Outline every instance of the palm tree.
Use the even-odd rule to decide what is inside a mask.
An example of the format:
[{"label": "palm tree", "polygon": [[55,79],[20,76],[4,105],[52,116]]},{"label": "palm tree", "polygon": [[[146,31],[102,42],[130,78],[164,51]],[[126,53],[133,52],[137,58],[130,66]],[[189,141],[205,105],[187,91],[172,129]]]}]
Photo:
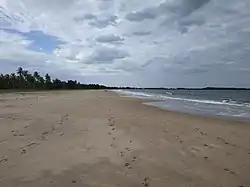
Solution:
[{"label": "palm tree", "polygon": [[48,73],[45,75],[45,79],[46,87],[47,88],[49,89],[51,84],[51,78]]},{"label": "palm tree", "polygon": [[37,87],[37,83],[39,83],[40,76],[38,72],[36,70],[33,74],[33,76],[35,80],[34,85],[35,83],[35,87]]},{"label": "palm tree", "polygon": [[17,70],[17,75],[18,73],[19,77],[22,77],[23,73],[23,71],[22,67],[19,67]]},{"label": "palm tree", "polygon": [[23,70],[22,75],[23,73],[23,78],[25,79],[25,83],[24,87],[27,87],[28,85],[28,76],[29,72],[27,70]]},{"label": "palm tree", "polygon": [[5,88],[8,88],[6,89],[11,88],[10,74],[9,76],[9,74],[5,74],[4,77]]},{"label": "palm tree", "polygon": [[0,88],[4,88],[4,75],[2,73],[0,76]]},{"label": "palm tree", "polygon": [[10,77],[12,84],[12,88],[15,89],[16,87],[16,77],[15,73],[11,73]]},{"label": "palm tree", "polygon": [[19,81],[18,88],[22,88],[23,86],[23,81],[24,83],[23,76],[23,71],[22,67],[19,67],[17,70],[17,74],[19,77]]},{"label": "palm tree", "polygon": [[36,70],[33,74],[33,75],[36,80],[37,81],[38,81],[40,76],[38,72]]},{"label": "palm tree", "polygon": [[28,73],[27,76],[28,87],[31,88],[35,88],[35,79],[32,74]]}]

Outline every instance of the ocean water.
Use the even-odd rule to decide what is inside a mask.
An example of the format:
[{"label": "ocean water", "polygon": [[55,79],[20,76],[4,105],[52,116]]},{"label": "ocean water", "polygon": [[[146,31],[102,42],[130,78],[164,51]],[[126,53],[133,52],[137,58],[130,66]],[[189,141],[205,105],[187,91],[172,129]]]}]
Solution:
[{"label": "ocean water", "polygon": [[232,118],[236,119],[250,122],[250,90],[163,90],[150,90],[144,89],[142,90],[118,90],[117,92],[124,96],[129,97],[134,97],[138,98],[149,99],[149,102],[145,102],[145,104],[155,106],[160,108],[174,111],[178,111],[186,113],[193,114],[209,116],[214,116],[226,118]]}]

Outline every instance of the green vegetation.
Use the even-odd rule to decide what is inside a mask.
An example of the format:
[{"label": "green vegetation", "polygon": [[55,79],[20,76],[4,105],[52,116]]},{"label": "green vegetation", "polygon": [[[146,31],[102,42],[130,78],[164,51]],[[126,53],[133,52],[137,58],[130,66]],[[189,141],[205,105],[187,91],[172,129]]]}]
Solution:
[{"label": "green vegetation", "polygon": [[26,70],[25,70],[21,67],[19,67],[16,73],[6,74],[1,74],[0,77],[0,89],[23,90],[46,90],[67,89],[105,89],[106,87],[102,85],[94,84],[82,84],[74,80],[63,81],[56,78],[57,79],[52,79],[50,75],[46,73],[45,77],[40,76],[38,71],[33,72],[33,74]]}]

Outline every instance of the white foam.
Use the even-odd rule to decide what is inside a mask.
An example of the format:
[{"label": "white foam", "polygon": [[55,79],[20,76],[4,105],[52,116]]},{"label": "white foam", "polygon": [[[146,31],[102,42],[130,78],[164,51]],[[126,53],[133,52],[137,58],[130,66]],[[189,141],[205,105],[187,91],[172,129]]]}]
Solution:
[{"label": "white foam", "polygon": [[167,99],[174,100],[190,102],[200,103],[205,104],[222,105],[234,106],[241,107],[246,107],[250,108],[250,104],[248,103],[242,104],[235,102],[237,101],[225,100],[221,101],[207,100],[202,100],[194,99],[182,98],[169,96],[163,95],[152,94],[140,92],[129,91],[125,90],[116,90],[116,92],[127,95],[127,96],[134,97],[146,98],[150,99],[159,100],[169,100]]}]

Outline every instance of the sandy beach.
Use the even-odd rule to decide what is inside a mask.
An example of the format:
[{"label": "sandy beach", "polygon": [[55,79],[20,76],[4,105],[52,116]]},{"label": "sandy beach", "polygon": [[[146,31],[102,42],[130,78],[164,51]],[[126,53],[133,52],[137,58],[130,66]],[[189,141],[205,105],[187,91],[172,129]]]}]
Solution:
[{"label": "sandy beach", "polygon": [[73,186],[78,187],[82,186],[97,187],[138,187],[142,186],[165,187],[244,187],[250,186],[250,124],[229,120],[225,120],[184,114],[162,110],[154,107],[143,105],[142,100],[124,97],[120,97],[117,93],[106,91],[60,91],[56,92],[10,93],[0,94],[0,187],[66,187]]}]

